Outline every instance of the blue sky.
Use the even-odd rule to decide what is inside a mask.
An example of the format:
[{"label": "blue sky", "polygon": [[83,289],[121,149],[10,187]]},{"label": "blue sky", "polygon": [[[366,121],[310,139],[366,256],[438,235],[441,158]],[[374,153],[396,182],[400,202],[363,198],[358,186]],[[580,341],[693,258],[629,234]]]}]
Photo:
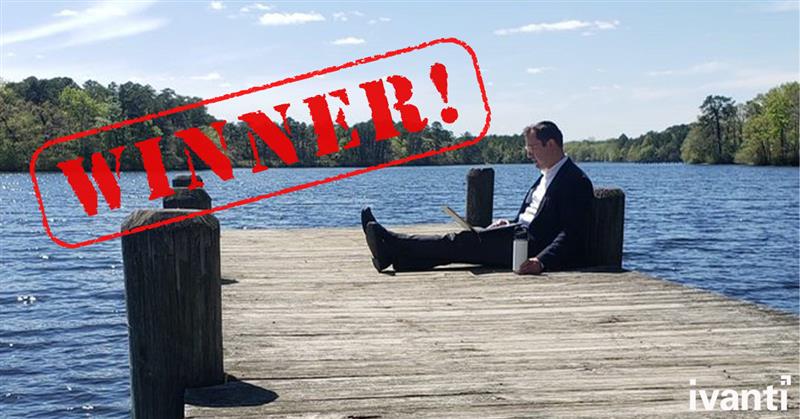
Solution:
[{"label": "blue sky", "polygon": [[[740,103],[779,84],[800,79],[800,2],[673,2],[657,3],[617,2],[511,2],[473,3],[387,2],[188,2],[1,2],[0,77],[14,82],[31,75],[38,77],[70,76],[80,82],[90,78],[104,83],[132,81],[149,84],[157,89],[172,88],[181,94],[208,98],[302,73],[442,37],[457,37],[469,43],[478,55],[493,115],[490,133],[516,133],[529,123],[548,118],[560,124],[568,140],[615,137],[624,132],[630,136],[694,120],[706,94],[730,95]],[[473,113],[466,109],[453,131],[476,131]],[[210,111],[221,118],[234,119],[241,109],[218,104]],[[409,57],[402,65],[425,67],[422,57]],[[368,119],[364,109],[354,109],[350,120]],[[440,100],[428,95],[424,100]]]}]

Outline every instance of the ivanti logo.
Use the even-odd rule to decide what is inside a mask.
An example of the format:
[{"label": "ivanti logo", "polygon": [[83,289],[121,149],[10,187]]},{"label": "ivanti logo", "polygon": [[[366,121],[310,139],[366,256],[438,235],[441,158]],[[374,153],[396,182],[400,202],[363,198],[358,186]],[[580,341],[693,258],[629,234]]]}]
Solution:
[{"label": "ivanti logo", "polygon": [[[762,390],[758,389],[753,389],[737,391],[733,389],[698,389],[696,379],[690,379],[689,402],[689,410],[694,411],[698,410],[698,398],[701,402],[702,410],[708,411],[719,410],[723,411],[754,410],[784,411],[788,409],[787,402],[787,389],[776,389],[771,385]],[[780,375],[780,387],[790,387],[792,375]],[[779,406],[776,406],[776,399],[779,400]]]}]

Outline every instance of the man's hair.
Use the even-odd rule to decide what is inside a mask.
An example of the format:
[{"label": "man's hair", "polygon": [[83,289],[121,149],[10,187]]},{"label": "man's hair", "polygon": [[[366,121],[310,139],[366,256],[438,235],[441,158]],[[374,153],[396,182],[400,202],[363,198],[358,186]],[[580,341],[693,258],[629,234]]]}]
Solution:
[{"label": "man's hair", "polygon": [[559,147],[559,148],[563,148],[563,137],[562,133],[556,125],[556,124],[550,121],[542,121],[532,125],[527,126],[523,131],[523,135],[526,137],[532,133],[535,135],[535,138],[539,139],[544,146],[549,140],[554,140]]}]

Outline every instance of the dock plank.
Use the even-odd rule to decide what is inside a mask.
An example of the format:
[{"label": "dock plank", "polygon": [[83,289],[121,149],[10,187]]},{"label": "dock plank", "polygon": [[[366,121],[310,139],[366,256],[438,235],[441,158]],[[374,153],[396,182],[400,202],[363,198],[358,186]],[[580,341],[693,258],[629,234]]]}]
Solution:
[{"label": "dock plank", "polygon": [[[789,390],[789,411],[727,412],[689,412],[689,379],[697,379],[698,388],[763,389],[770,384],[779,388],[779,375],[800,373],[799,322],[796,316],[632,272],[562,272],[536,277],[458,266],[417,273],[379,274],[372,268],[361,229],[263,230],[224,230],[222,235],[224,370],[251,388],[274,393],[275,400],[242,406],[249,395],[232,391],[223,399],[190,397],[185,412],[187,417],[316,417],[320,418],[455,417],[682,417],[693,414],[711,417],[798,417],[798,386]],[[405,227],[412,232],[444,232],[453,227],[446,224]]]}]

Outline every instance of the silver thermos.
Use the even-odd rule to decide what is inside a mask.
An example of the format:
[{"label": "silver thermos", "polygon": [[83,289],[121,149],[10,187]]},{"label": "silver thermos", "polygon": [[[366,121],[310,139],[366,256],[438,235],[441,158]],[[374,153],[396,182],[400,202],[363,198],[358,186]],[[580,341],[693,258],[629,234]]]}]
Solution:
[{"label": "silver thermos", "polygon": [[513,272],[518,273],[522,265],[528,258],[528,237],[527,228],[523,226],[517,226],[514,231],[512,266]]}]

